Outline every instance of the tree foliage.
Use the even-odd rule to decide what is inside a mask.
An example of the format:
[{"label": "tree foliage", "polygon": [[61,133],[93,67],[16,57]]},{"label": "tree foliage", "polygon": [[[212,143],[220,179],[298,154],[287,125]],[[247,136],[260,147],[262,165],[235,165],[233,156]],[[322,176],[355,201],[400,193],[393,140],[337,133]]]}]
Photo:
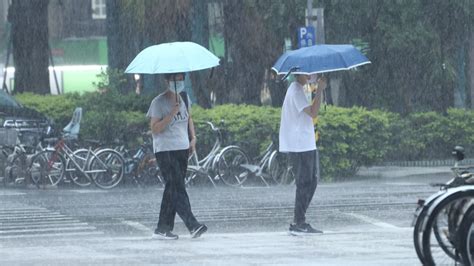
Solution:
[{"label": "tree foliage", "polygon": [[[353,71],[330,73],[329,78],[341,79],[341,105],[346,106],[356,105],[371,108],[382,108],[404,114],[416,111],[444,111],[453,105],[453,97],[461,76],[467,74],[469,41],[473,27],[474,2],[469,0],[448,1],[433,0],[314,0],[313,7],[324,7],[326,43],[352,43],[362,49],[373,63]],[[152,1],[125,0],[113,1],[118,8],[120,30],[110,32],[124,35],[117,41],[129,44],[116,49],[116,57],[125,57],[121,64],[111,64],[123,69],[139,51],[149,45],[164,42],[183,40],[194,40],[207,48],[209,39],[207,5],[211,3],[219,3],[224,13],[222,25],[225,48],[225,54],[212,79],[206,79],[208,72],[192,73],[194,90],[199,103],[205,107],[211,107],[211,90],[216,97],[217,103],[237,103],[260,104],[260,93],[264,87],[269,89],[274,107],[280,105],[284,96],[286,84],[277,82],[270,74],[270,67],[284,51],[285,39],[290,39],[294,50],[296,45],[296,29],[305,23],[304,13],[307,1],[301,0],[208,0],[198,1],[184,0],[174,1],[168,0]]]},{"label": "tree foliage", "polygon": [[393,1],[380,0],[364,1],[325,0],[320,2],[325,8],[326,32],[328,43],[349,43],[358,37],[369,44],[368,56],[373,64],[354,72],[342,73],[345,94],[344,105],[348,106],[357,105],[384,108],[401,113],[424,110],[444,111],[453,104],[453,97],[458,75],[467,69],[456,67],[467,59],[458,57],[466,47],[472,31],[474,10],[473,2],[468,0],[454,1],[429,1],[419,0],[407,1],[403,0]]}]

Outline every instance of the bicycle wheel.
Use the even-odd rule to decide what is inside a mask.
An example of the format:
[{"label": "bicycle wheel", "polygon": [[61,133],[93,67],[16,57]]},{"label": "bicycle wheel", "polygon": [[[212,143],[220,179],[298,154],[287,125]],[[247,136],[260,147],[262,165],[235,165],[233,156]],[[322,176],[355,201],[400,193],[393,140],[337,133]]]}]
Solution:
[{"label": "bicycle wheel", "polygon": [[185,181],[185,185],[189,187],[192,186],[198,175],[198,171],[195,169],[191,167],[188,167],[186,172]]},{"label": "bicycle wheel", "polygon": [[288,173],[289,166],[288,164],[286,155],[277,151],[273,151],[270,157],[268,167],[268,172],[276,185],[280,185],[287,184],[289,179],[291,177]]},{"label": "bicycle wheel", "polygon": [[133,172],[133,179],[141,186],[164,185],[160,170],[156,162],[154,154],[146,154],[138,164]]},{"label": "bicycle wheel", "polygon": [[422,237],[423,233],[422,226],[425,221],[426,221],[427,217],[427,211],[429,207],[430,206],[424,206],[422,211],[419,213],[414,226],[414,232],[413,230],[414,236],[414,244],[415,250],[419,259],[422,265],[423,263],[424,265],[424,260],[422,242]]},{"label": "bicycle wheel", "polygon": [[65,163],[64,159],[62,155],[55,151],[49,150],[45,150],[33,156],[29,169],[29,173],[32,181],[38,188],[43,187],[51,186],[55,186],[61,181],[64,176],[65,170]]},{"label": "bicycle wheel", "polygon": [[99,188],[106,189],[110,189],[118,185],[121,181],[123,177],[124,173],[124,162],[123,158],[120,153],[114,150],[110,149],[103,149],[98,152],[89,163],[88,172],[91,172],[92,178],[94,182]]},{"label": "bicycle wheel", "polygon": [[414,244],[415,250],[419,259],[422,264],[424,264],[423,247],[422,239],[423,231],[423,226],[428,218],[427,213],[430,207],[433,203],[435,199],[442,195],[438,192],[427,198],[423,206],[419,207],[421,209],[417,215],[415,220],[414,221],[414,229],[413,234]]},{"label": "bicycle wheel", "polygon": [[[77,185],[81,187],[86,187],[91,185],[91,181],[87,174],[82,173],[78,168],[79,167],[85,170],[88,158],[89,150],[87,149],[79,149],[74,151],[72,155],[74,162],[70,159],[67,159],[65,173],[66,171],[66,177],[73,181]],[[77,163],[77,167],[76,164],[74,164]]]},{"label": "bicycle wheel", "polygon": [[459,252],[462,258],[464,265],[474,265],[474,205],[469,208],[464,217],[459,227],[458,233],[459,243]]},{"label": "bicycle wheel", "polygon": [[463,191],[449,196],[437,204],[433,210],[429,215],[422,237],[422,242],[424,263],[428,265],[433,265],[452,264],[454,260],[460,263],[461,259],[457,251],[457,242],[456,237],[460,222],[462,218],[462,211],[458,208],[464,208],[466,203],[473,199],[474,195],[474,191]]},{"label": "bicycle wheel", "polygon": [[219,177],[226,185],[233,186],[239,186],[243,184],[247,179],[249,175],[249,171],[241,165],[249,164],[249,158],[243,150],[238,147],[228,147],[223,150],[219,156],[217,163],[217,173]]},{"label": "bicycle wheel", "polygon": [[28,167],[27,162],[27,155],[23,153],[19,154],[16,154],[11,161],[8,162],[8,165],[5,170],[5,178],[4,180],[6,186],[7,182],[9,184],[15,184],[26,183],[27,175],[28,175],[27,170]]}]

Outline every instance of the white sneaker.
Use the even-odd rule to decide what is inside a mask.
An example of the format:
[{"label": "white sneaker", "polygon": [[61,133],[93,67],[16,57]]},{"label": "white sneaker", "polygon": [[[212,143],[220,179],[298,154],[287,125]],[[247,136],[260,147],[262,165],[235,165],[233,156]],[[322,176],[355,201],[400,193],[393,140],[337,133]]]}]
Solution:
[{"label": "white sneaker", "polygon": [[152,236],[152,239],[169,240],[176,240],[180,237],[179,236],[172,233],[168,231],[169,232],[161,232],[155,231]]}]

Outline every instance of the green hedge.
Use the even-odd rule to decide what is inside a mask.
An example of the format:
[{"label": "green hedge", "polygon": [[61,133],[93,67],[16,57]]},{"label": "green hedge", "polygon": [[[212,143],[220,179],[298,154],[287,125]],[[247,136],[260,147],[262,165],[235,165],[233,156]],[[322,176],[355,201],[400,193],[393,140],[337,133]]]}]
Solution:
[{"label": "green hedge", "polygon": [[[468,152],[474,148],[474,112],[452,108],[444,114],[431,112],[414,113],[402,118],[398,114],[377,110],[368,110],[360,107],[346,108],[327,106],[321,113],[317,127],[320,133],[318,144],[320,148],[323,178],[351,176],[362,166],[369,166],[385,161],[436,159],[449,158],[452,147],[456,145],[463,145]],[[81,124],[81,137],[99,139],[103,141],[121,139],[129,143],[140,142],[140,133],[148,129],[148,120],[145,115],[153,96],[122,95],[113,91],[106,91],[101,93],[71,94],[56,96],[42,96],[30,94],[17,95],[16,98],[25,105],[44,113],[54,119],[59,128],[64,127],[69,121],[76,105],[83,107],[84,112]],[[235,144],[241,145],[252,157],[257,156],[270,142],[272,137],[277,137],[280,119],[280,108],[262,107],[247,105],[223,105],[210,109],[204,109],[194,105],[192,110],[198,137],[198,147],[201,157],[207,153],[214,143],[215,137],[205,121],[210,121],[223,130],[224,136],[224,145]]]}]

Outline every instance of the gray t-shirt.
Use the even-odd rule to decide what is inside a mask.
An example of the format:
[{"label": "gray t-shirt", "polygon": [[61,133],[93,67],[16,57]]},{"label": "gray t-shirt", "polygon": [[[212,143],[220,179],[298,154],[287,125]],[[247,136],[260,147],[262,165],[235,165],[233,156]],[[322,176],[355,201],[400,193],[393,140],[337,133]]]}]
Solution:
[{"label": "gray t-shirt", "polygon": [[[180,111],[172,120],[170,124],[161,132],[157,134],[153,133],[153,143],[154,153],[165,151],[182,150],[189,149],[188,125],[189,115],[185,104],[179,95],[180,99]],[[172,108],[172,104],[166,97],[164,92],[153,99],[146,116],[151,118],[153,117],[161,119],[170,114]],[[191,104],[189,97],[188,98],[188,103]]]}]

